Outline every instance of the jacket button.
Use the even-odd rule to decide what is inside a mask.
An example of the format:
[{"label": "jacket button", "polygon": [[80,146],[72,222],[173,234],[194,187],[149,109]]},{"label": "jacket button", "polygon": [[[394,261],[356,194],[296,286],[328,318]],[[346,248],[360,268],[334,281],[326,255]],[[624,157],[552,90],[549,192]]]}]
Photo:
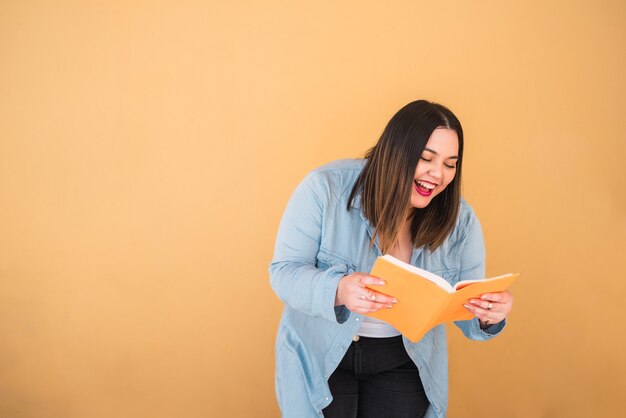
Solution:
[{"label": "jacket button", "polygon": [[360,336],[359,335],[355,335],[353,338],[354,343],[355,342],[358,342],[360,340]]}]

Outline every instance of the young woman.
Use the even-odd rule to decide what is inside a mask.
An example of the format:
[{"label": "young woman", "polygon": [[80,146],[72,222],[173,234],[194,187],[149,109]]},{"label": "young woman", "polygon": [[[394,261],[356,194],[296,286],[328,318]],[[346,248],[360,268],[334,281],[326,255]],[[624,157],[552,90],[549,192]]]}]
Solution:
[{"label": "young woman", "polygon": [[[460,280],[485,278],[485,255],[482,231],[473,210],[460,196],[461,170],[463,158],[463,132],[459,121],[451,111],[441,105],[421,100],[407,104],[389,122],[378,142],[363,159],[337,161],[314,170],[299,185],[289,201],[279,228],[270,274],[273,289],[285,304],[276,342],[276,386],[278,402],[284,417],[445,417],[447,407],[448,378],[445,326],[437,326],[416,343],[411,342],[390,325],[363,315],[382,309],[392,309],[399,301],[392,295],[385,295],[384,279],[368,275],[377,256],[388,253],[404,261],[442,276],[452,284]],[[481,299],[468,301],[467,308],[476,319],[456,323],[468,338],[486,341],[501,332],[512,306],[512,296],[507,292],[482,295]],[[377,286],[381,292],[368,290],[366,285]]]}]

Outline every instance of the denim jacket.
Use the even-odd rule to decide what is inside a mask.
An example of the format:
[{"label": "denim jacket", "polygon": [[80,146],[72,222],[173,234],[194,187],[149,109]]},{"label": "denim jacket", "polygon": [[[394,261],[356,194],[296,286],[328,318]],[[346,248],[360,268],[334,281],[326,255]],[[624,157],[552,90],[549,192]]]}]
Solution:
[{"label": "denim jacket", "polygon": [[[363,316],[350,311],[344,306],[334,306],[338,282],[344,276],[356,271],[369,272],[377,256],[381,255],[378,245],[370,246],[373,227],[366,218],[361,208],[359,194],[352,202],[351,209],[347,211],[348,197],[366,160],[337,160],[308,174],[295,190],[287,206],[280,224],[270,271],[271,286],[285,306],[279,326],[276,344],[276,393],[283,417],[321,417],[323,409],[331,403],[332,397],[327,381],[342,359],[359,327]],[[456,225],[444,243],[433,252],[420,248],[413,249],[411,264],[435,273],[453,284],[460,280],[485,278],[485,253],[481,227],[471,207],[462,201]],[[425,417],[445,417],[448,397],[448,367],[446,330],[444,325],[439,325],[428,332],[420,341],[415,343],[403,338],[406,350],[417,366],[430,406]],[[477,319],[455,323],[467,337],[476,340],[486,340],[500,333],[505,325],[504,321],[481,330]]]}]

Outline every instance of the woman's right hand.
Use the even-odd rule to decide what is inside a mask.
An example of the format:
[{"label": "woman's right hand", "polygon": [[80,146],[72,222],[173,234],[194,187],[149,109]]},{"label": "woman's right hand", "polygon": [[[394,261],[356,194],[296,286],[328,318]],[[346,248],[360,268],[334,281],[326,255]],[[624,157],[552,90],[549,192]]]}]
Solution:
[{"label": "woman's right hand", "polygon": [[375,312],[383,308],[392,308],[395,303],[397,303],[397,299],[391,296],[370,289],[365,286],[384,286],[385,281],[379,278],[360,272],[355,272],[343,277],[340,281],[337,290],[335,302],[335,306],[345,305],[351,311],[356,313],[365,314]]}]

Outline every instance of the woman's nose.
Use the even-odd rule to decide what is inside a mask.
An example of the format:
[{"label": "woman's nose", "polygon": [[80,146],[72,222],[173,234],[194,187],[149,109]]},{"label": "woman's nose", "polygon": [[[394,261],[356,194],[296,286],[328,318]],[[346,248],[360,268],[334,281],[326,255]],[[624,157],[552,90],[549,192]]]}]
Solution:
[{"label": "woman's nose", "polygon": [[442,168],[438,165],[433,165],[429,171],[429,174],[433,177],[437,178],[437,179],[441,178],[442,174]]}]

